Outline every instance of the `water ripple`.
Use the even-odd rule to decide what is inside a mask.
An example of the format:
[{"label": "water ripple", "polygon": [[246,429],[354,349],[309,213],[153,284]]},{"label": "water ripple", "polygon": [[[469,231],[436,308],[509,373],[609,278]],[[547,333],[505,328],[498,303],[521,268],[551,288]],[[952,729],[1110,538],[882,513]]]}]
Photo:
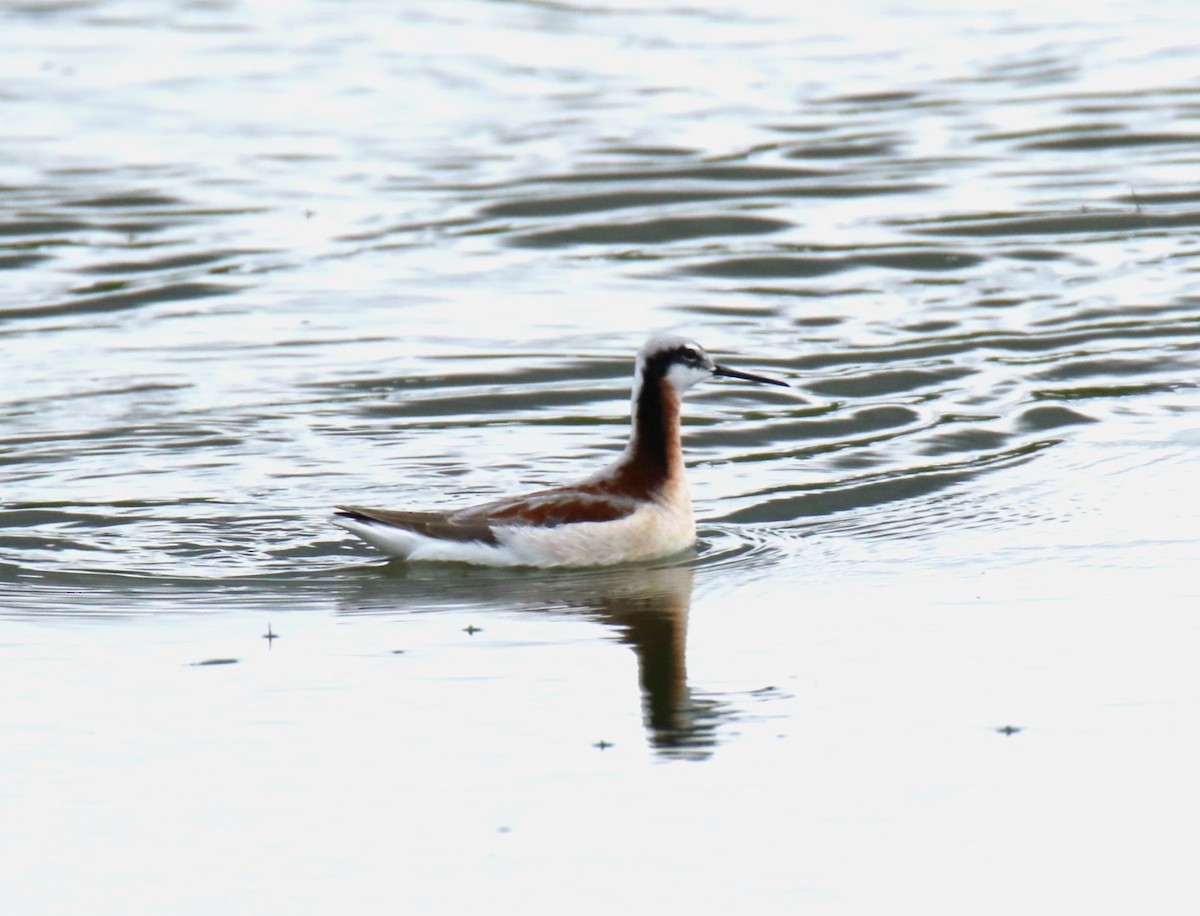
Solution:
[{"label": "water ripple", "polygon": [[[343,500],[449,506],[582,476],[612,457],[625,438],[630,356],[648,332],[668,325],[691,333],[732,364],[790,377],[804,399],[716,384],[694,393],[685,410],[687,456],[702,527],[698,571],[765,569],[818,549],[823,535],[903,539],[922,529],[971,529],[1038,467],[1110,467],[1081,456],[1187,411],[1200,367],[1196,285],[1193,56],[1143,15],[1083,32],[979,14],[888,19],[922,27],[896,48],[834,16],[818,41],[800,19],[761,11],[557,11],[589,20],[588,37],[528,20],[529,5],[467,6],[469,14],[394,12],[403,28],[364,29],[314,6],[295,9],[299,44],[234,6],[94,22],[87,6],[17,14],[0,44],[14,63],[3,97],[12,114],[0,215],[0,263],[9,291],[0,309],[1,545],[8,583],[57,589],[57,575],[226,583],[298,574],[360,580],[374,555],[327,526],[327,505]],[[72,31],[87,38],[87,86],[61,65]],[[125,118],[102,117],[118,88]],[[670,25],[647,39],[646,15]]]}]

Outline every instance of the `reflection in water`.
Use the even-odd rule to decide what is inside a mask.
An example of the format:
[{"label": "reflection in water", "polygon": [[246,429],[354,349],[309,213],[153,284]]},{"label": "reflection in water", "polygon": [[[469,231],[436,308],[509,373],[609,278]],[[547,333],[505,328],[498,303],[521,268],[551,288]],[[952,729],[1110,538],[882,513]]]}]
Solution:
[{"label": "reflection in water", "polygon": [[686,657],[687,627],[693,576],[691,565],[639,570],[630,582],[634,587],[627,592],[616,588],[596,592],[592,599],[597,617],[620,628],[622,642],[632,646],[637,656],[645,724],[654,748],[666,756],[698,758],[707,757],[716,742],[716,728],[727,710],[718,700],[694,696],[688,685]]},{"label": "reflection in water", "polygon": [[692,564],[614,569],[535,571],[394,562],[383,568],[387,573],[361,579],[357,593],[340,609],[344,613],[394,613],[462,607],[581,614],[616,628],[621,642],[632,647],[637,657],[644,721],[651,744],[663,756],[696,759],[708,758],[716,743],[718,726],[733,713],[728,704],[715,698],[698,696],[688,686],[686,656],[687,627],[693,584]]}]

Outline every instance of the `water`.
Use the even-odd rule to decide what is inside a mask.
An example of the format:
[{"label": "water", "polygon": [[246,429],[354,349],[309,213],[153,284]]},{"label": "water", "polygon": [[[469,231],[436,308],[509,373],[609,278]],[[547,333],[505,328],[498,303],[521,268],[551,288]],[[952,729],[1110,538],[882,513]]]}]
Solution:
[{"label": "water", "polygon": [[[873,913],[909,901],[929,912],[1184,908],[1196,902],[1185,832],[1199,813],[1193,785],[1200,501],[1193,486],[1200,331],[1196,14],[1187,3],[1101,3],[1085,13],[1012,1],[970,8],[852,3],[800,13],[786,4],[292,3],[25,3],[0,13],[0,373],[0,660],[6,912],[617,911]],[[684,436],[702,536],[694,556],[634,570],[537,572],[392,565],[326,521],[332,503],[447,507],[570,479],[606,462],[624,439],[632,352],[655,329],[686,331],[731,365],[793,379],[802,394],[714,382],[689,395]]]}]

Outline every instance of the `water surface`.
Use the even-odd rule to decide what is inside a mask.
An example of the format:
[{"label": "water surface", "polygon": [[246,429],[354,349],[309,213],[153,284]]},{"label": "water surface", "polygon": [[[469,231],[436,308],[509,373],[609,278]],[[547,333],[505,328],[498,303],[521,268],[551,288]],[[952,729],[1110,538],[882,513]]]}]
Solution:
[{"label": "water surface", "polygon": [[[786,4],[449,3],[409,8],[363,3],[23,3],[0,13],[0,278],[0,672],[4,697],[0,806],[9,825],[3,900],[11,912],[300,912],[627,911],[879,912],[902,900],[930,912],[1177,908],[1196,897],[1179,835],[1194,819],[1199,503],[1193,481],[1200,335],[1197,16],[1187,3],[1101,4],[1084,13],[1016,2],[906,8],[863,2],[799,13]],[[650,332],[685,331],[731,365],[792,379],[799,393],[714,382],[688,395],[684,439],[702,536],[694,555],[628,570],[538,572],[392,565],[326,520],[332,503],[453,506],[581,476],[612,458],[625,437],[632,354]]]}]

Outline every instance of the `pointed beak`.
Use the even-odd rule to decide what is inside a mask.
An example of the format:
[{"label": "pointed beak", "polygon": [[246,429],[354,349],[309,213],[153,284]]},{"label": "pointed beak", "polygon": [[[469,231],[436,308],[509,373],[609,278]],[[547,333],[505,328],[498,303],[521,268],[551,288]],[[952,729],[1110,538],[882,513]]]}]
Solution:
[{"label": "pointed beak", "polygon": [[759,383],[763,383],[787,387],[792,387],[789,383],[784,381],[734,370],[714,363],[712,375],[737,379]]}]

